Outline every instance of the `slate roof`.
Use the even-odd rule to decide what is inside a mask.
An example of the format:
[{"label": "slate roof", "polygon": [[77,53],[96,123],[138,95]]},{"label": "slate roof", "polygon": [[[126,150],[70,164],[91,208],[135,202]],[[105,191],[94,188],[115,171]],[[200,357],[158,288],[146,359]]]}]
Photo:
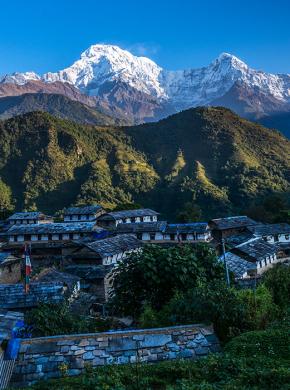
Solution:
[{"label": "slate roof", "polygon": [[279,223],[275,224],[260,224],[249,228],[255,235],[262,236],[267,236],[281,234],[290,234],[290,225],[286,223]]},{"label": "slate roof", "polygon": [[96,266],[92,265],[69,265],[65,268],[66,272],[67,272],[80,278],[88,280],[101,279],[105,277],[105,276],[112,268],[111,266],[97,265]]},{"label": "slate roof", "polygon": [[239,234],[228,237],[225,238],[225,242],[227,246],[228,247],[232,248],[244,243],[248,241],[253,238],[254,238],[254,236],[251,232],[245,231],[247,232],[239,233]]},{"label": "slate roof", "polygon": [[118,224],[115,231],[118,234],[128,233],[157,232],[164,232],[168,223],[165,221],[157,221],[155,222],[150,222],[130,223]]},{"label": "slate roof", "polygon": [[[230,252],[226,253],[226,259],[227,265],[229,270],[233,272],[236,278],[241,278],[247,271],[252,270],[256,270],[256,264],[248,261],[242,258],[237,255]],[[221,256],[219,260],[224,261],[223,256]]]},{"label": "slate roof", "polygon": [[76,233],[81,232],[85,233],[94,231],[95,232],[100,232],[105,230],[99,227],[96,227],[95,222],[70,222],[68,223],[55,223],[35,224],[19,225],[15,225],[10,228],[7,233],[8,235],[25,234],[37,234],[70,233]]},{"label": "slate roof", "polygon": [[17,323],[22,322],[24,319],[24,314],[22,313],[10,311],[1,310],[0,313],[0,356],[1,354],[1,345],[3,340],[11,338],[11,334],[13,329]]},{"label": "slate roof", "polygon": [[42,282],[58,283],[60,282],[67,286],[71,291],[79,281],[80,283],[80,278],[77,276],[68,273],[62,272],[59,271],[53,268],[47,268],[49,269],[45,269],[33,278],[33,281]]},{"label": "slate roof", "polygon": [[139,248],[142,246],[142,242],[135,238],[134,234],[123,234],[118,236],[100,240],[85,244],[87,247],[97,253],[100,257],[104,257],[111,256],[115,254],[121,253]]},{"label": "slate roof", "polygon": [[131,218],[149,216],[155,216],[159,215],[159,213],[151,209],[136,209],[134,210],[126,210],[111,212],[107,213],[99,218],[99,220],[105,219],[109,217],[111,217],[115,219],[127,218]]},{"label": "slate roof", "polygon": [[181,233],[204,233],[210,230],[207,223],[205,222],[198,222],[196,223],[174,224],[168,224],[165,232],[168,234]]},{"label": "slate roof", "polygon": [[77,207],[70,207],[65,209],[64,211],[64,215],[79,215],[94,214],[103,208],[100,205],[96,204],[94,205],[83,206]]},{"label": "slate roof", "polygon": [[0,309],[17,309],[24,308],[33,307],[40,303],[57,303],[61,302],[64,298],[64,294],[63,283],[58,283],[55,282],[51,283],[30,283],[30,292],[27,294],[24,293],[24,288],[23,284],[0,284]]},{"label": "slate roof", "polygon": [[43,217],[43,213],[39,212],[19,212],[15,213],[7,219],[10,220],[17,220],[26,219],[26,220],[39,219],[42,215]]},{"label": "slate roof", "polygon": [[258,261],[265,258],[267,256],[277,253],[277,249],[276,245],[270,244],[261,239],[257,239],[251,240],[236,247],[231,250],[234,253],[243,256],[243,255],[251,257],[254,261]]},{"label": "slate roof", "polygon": [[6,263],[14,262],[16,261],[20,261],[20,259],[12,255],[11,253],[7,252],[0,252],[0,267]]},{"label": "slate roof", "polygon": [[222,230],[234,228],[245,227],[255,225],[257,224],[257,222],[246,216],[231,216],[233,217],[220,218],[211,220],[210,223],[214,224],[214,228],[219,229],[217,230]]}]

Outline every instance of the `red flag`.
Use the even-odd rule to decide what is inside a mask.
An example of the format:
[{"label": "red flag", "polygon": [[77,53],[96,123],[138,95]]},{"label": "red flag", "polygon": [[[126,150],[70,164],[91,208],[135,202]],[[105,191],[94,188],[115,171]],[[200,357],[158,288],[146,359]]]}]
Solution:
[{"label": "red flag", "polygon": [[32,269],[30,258],[31,247],[28,247],[26,244],[25,246],[24,254],[25,258],[25,293],[27,293],[29,292],[30,276]]}]

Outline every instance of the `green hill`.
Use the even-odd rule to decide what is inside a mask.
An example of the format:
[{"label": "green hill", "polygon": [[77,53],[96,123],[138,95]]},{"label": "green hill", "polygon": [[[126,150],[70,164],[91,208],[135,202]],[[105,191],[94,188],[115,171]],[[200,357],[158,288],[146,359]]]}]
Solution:
[{"label": "green hill", "polygon": [[120,121],[116,120],[111,117],[100,112],[91,107],[60,94],[36,93],[28,93],[17,96],[11,96],[0,98],[0,119],[5,119],[35,111],[40,111],[47,112],[57,117],[74,121],[78,123],[97,125],[111,125],[122,124]]},{"label": "green hill", "polygon": [[290,142],[279,133],[242,119],[229,110],[222,108],[196,108],[179,113],[159,122],[132,127],[106,127],[86,126],[53,117],[47,113],[35,112],[0,122],[0,187],[2,195],[1,204],[14,203],[17,209],[30,209],[36,207],[46,212],[53,212],[71,204],[97,202],[108,208],[113,208],[119,204],[135,202],[160,210],[166,217],[173,218],[189,201],[202,207],[204,217],[238,211],[250,204],[252,200],[274,192],[279,193],[289,191],[290,177]]}]

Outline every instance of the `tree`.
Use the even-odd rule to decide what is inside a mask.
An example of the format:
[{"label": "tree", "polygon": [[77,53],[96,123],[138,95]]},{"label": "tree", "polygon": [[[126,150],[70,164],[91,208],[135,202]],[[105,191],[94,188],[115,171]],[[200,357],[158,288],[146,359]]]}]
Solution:
[{"label": "tree", "polygon": [[264,278],[264,282],[265,286],[269,289],[273,297],[274,303],[279,306],[282,311],[285,311],[290,305],[290,268],[286,265],[281,264],[277,264],[272,268],[265,273]]},{"label": "tree", "polygon": [[0,219],[2,218],[6,218],[7,216],[13,209],[12,193],[10,187],[9,187],[0,179]]},{"label": "tree", "polygon": [[185,203],[184,208],[178,213],[177,218],[178,222],[185,223],[189,222],[200,221],[202,214],[201,208],[197,205],[190,202],[186,202],[188,203]]},{"label": "tree", "polygon": [[214,279],[220,280],[224,278],[224,272],[223,267],[218,260],[214,251],[208,244],[199,244],[194,247],[190,245],[175,246],[170,248],[165,248],[158,246],[147,246],[140,252],[132,254],[119,265],[114,272],[113,291],[111,298],[111,304],[113,309],[124,314],[133,315],[136,319],[142,311],[145,304],[149,305],[154,309],[159,310],[178,292],[190,289]]}]

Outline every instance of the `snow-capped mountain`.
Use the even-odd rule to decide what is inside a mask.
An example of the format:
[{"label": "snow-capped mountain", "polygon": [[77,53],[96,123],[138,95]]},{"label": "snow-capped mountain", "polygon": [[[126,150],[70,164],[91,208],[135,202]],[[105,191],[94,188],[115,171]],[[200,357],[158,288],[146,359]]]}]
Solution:
[{"label": "snow-capped mountain", "polygon": [[138,121],[158,119],[166,114],[190,107],[202,105],[209,105],[213,102],[224,101],[229,108],[240,106],[241,99],[244,112],[259,112],[259,116],[269,110],[268,102],[271,102],[271,109],[279,107],[279,110],[290,110],[290,74],[271,74],[255,70],[247,66],[243,61],[228,53],[223,53],[207,67],[178,71],[171,71],[163,69],[151,60],[145,57],[137,57],[117,46],[98,44],[92,46],[81,54],[81,58],[67,68],[55,73],[47,73],[41,76],[33,72],[17,73],[0,78],[0,83],[7,83],[23,85],[32,80],[47,84],[56,82],[67,83],[75,87],[84,94],[97,97],[108,110],[117,108],[124,112],[124,117],[129,116]]}]

